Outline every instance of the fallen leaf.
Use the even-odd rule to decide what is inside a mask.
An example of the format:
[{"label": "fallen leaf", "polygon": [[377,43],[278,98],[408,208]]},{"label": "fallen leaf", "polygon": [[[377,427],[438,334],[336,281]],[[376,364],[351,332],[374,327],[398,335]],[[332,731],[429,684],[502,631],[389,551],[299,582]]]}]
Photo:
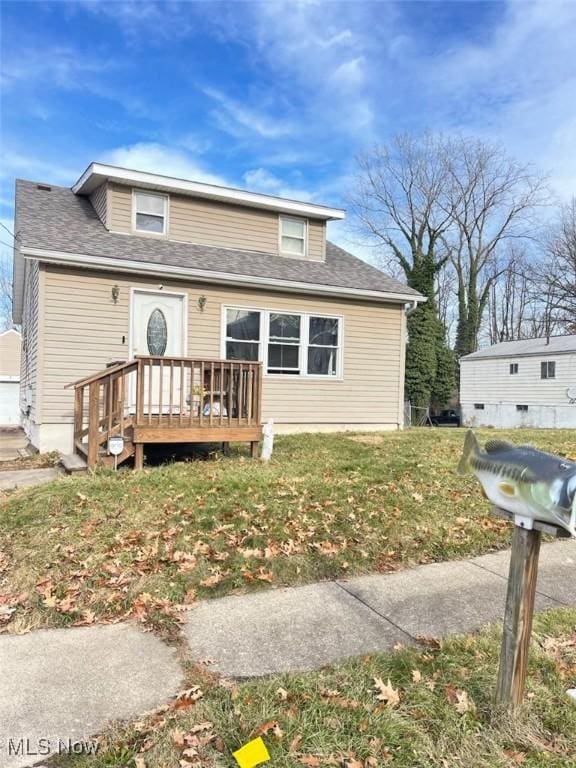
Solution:
[{"label": "fallen leaf", "polygon": [[468,696],[466,691],[458,691],[456,694],[456,709],[460,714],[464,714],[475,710],[475,706],[473,702],[469,700]]},{"label": "fallen leaf", "polygon": [[212,588],[218,585],[223,579],[222,573],[217,572],[212,575],[201,581],[200,580],[200,585],[208,588]]},{"label": "fallen leaf", "polygon": [[382,702],[391,707],[394,707],[398,705],[400,700],[400,696],[398,690],[393,687],[389,678],[386,685],[380,677],[374,677],[374,689],[378,692],[377,699]]},{"label": "fallen leaf", "polygon": [[175,745],[179,747],[185,747],[185,735],[183,731],[179,730],[172,731],[172,739]]},{"label": "fallen leaf", "polygon": [[288,695],[289,695],[287,690],[281,687],[277,689],[276,693],[280,701],[285,701],[288,699]]},{"label": "fallen leaf", "polygon": [[416,669],[412,670],[412,682],[417,683],[421,682],[422,676],[421,672],[419,670]]},{"label": "fallen leaf", "polygon": [[274,736],[277,740],[281,740],[284,734],[277,720],[271,720],[264,723],[258,727],[253,731],[253,737],[256,737],[268,734],[268,733],[272,732]]},{"label": "fallen leaf", "polygon": [[518,765],[524,764],[526,760],[526,753],[518,751],[510,750],[504,750],[504,752],[509,759],[514,763]]}]

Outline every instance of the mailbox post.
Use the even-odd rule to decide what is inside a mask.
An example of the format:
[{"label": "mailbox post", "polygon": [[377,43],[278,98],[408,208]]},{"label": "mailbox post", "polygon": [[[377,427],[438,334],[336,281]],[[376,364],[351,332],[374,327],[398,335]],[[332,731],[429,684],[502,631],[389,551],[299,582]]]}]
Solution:
[{"label": "mailbox post", "polygon": [[514,523],[514,527],[503,628],[501,651],[496,694],[496,704],[513,712],[523,701],[527,670],[535,600],[541,536],[542,532],[555,537],[569,537],[569,533],[563,529],[549,524],[514,515],[494,506],[493,511],[497,516],[509,519]]}]

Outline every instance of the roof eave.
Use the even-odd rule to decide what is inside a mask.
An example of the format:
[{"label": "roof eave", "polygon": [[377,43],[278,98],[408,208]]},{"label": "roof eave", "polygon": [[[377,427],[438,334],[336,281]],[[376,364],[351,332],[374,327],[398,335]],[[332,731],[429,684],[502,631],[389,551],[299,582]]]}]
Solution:
[{"label": "roof eave", "polygon": [[475,353],[462,357],[459,362],[486,360],[528,357],[550,357],[555,355],[576,354],[576,348],[572,349],[556,350],[541,350],[530,352],[522,352],[487,355],[480,355],[476,356]]},{"label": "roof eave", "polygon": [[193,280],[197,282],[245,286],[267,290],[327,295],[345,298],[352,298],[400,304],[425,302],[426,298],[418,294],[407,294],[351,288],[269,278],[264,277],[189,268],[127,260],[120,262],[113,258],[32,248],[22,248],[22,255],[26,258],[37,259],[43,262],[94,269],[104,269],[117,272],[137,273],[141,275],[150,275],[183,280]]},{"label": "roof eave", "polygon": [[226,187],[113,166],[100,163],[91,163],[72,187],[74,194],[88,195],[98,186],[106,181],[110,181],[169,192],[174,192],[223,202],[276,211],[276,212],[303,216],[325,220],[340,220],[345,218],[345,211],[341,209],[233,188]]}]

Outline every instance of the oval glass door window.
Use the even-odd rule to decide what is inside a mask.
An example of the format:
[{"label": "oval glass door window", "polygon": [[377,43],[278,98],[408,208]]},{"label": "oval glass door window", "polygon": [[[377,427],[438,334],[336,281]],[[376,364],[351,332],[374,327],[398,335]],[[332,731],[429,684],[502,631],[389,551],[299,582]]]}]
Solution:
[{"label": "oval glass door window", "polygon": [[148,353],[153,356],[162,356],[165,352],[167,344],[167,324],[163,311],[156,307],[151,314],[147,326],[147,339]]}]

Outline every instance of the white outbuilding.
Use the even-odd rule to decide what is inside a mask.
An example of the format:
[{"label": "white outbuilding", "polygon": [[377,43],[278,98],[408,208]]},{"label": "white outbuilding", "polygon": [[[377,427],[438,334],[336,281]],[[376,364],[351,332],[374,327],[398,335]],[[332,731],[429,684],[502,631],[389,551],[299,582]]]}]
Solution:
[{"label": "white outbuilding", "polygon": [[500,428],[528,427],[543,428],[576,428],[576,335],[565,335],[500,343],[465,356],[460,361],[460,396],[462,424],[466,426],[488,426]]},{"label": "white outbuilding", "polygon": [[18,331],[11,329],[0,334],[0,426],[12,426],[20,424],[20,407],[19,402],[20,382],[21,336]]}]

